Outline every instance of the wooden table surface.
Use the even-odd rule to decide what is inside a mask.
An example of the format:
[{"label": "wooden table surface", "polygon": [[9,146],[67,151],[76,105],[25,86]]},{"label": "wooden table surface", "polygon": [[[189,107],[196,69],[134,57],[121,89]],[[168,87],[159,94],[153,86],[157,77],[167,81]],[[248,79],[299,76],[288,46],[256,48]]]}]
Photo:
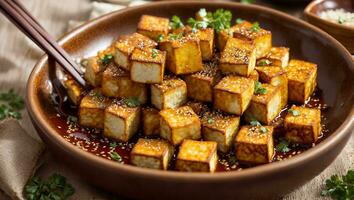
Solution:
[{"label": "wooden table surface", "polygon": [[[27,79],[35,63],[43,53],[43,52],[36,47],[4,17],[0,15],[0,91],[6,90],[12,88],[18,91],[24,96]],[[28,9],[53,36],[58,37],[66,31],[68,20],[83,20],[87,19],[91,9],[91,1],[87,0],[60,0],[56,1],[52,0],[22,0]],[[344,173],[349,169],[354,167],[354,137],[352,137],[343,151],[333,163],[328,168],[315,178],[300,188],[294,191],[282,199],[323,199],[319,194],[325,179],[329,177],[333,174]],[[81,181],[78,176],[75,180],[70,180],[76,188],[76,192],[72,199],[108,199],[109,197],[105,198],[103,194],[95,195],[103,192]],[[52,160],[40,168],[36,175],[47,175],[62,170],[66,167]],[[33,136],[38,138],[26,112],[24,112],[24,116],[20,124]],[[290,7],[286,8],[282,7],[276,7],[285,10],[295,16],[300,16],[303,8]],[[0,199],[7,199],[3,195],[0,191]],[[307,169],[298,169],[299,173]],[[286,181],[286,176],[283,180]]]}]

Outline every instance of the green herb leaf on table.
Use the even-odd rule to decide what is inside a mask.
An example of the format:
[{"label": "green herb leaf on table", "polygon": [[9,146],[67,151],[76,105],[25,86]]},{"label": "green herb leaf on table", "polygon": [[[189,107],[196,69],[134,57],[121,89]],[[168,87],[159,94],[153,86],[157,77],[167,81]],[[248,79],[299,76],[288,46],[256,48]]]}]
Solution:
[{"label": "green herb leaf on table", "polygon": [[170,23],[170,26],[173,30],[184,27],[184,25],[181,20],[178,16],[174,15],[174,17],[173,15]]},{"label": "green herb leaf on table", "polygon": [[331,197],[332,199],[339,200],[350,200],[354,199],[354,170],[348,170],[347,174],[341,176],[337,175],[333,175],[328,179],[327,179],[325,183],[326,185],[324,189],[322,190],[321,195]]},{"label": "green herb leaf on table", "polygon": [[67,182],[66,178],[61,175],[57,174],[54,174],[47,179],[49,180],[42,180],[42,179],[38,177],[34,177],[29,181],[25,187],[25,195],[28,200],[64,200],[73,195],[75,191],[73,187]]},{"label": "green herb leaf on table", "polygon": [[295,117],[300,115],[300,111],[292,109],[289,109],[288,111],[292,116],[296,116]]},{"label": "green herb leaf on table", "polygon": [[156,58],[158,54],[158,50],[156,49],[152,49],[152,55],[151,53],[152,58]]},{"label": "green herb leaf on table", "polygon": [[254,94],[266,94],[267,92],[266,88],[262,87],[262,84],[260,82],[256,82],[254,90]]},{"label": "green herb leaf on table", "polygon": [[110,155],[113,160],[118,162],[122,162],[122,158],[118,153],[114,151],[115,152],[111,152]]},{"label": "green herb leaf on table", "polygon": [[13,89],[11,89],[7,92],[4,92],[0,93],[0,120],[7,118],[11,118],[20,119],[22,118],[20,111],[21,110],[24,108],[24,100],[22,97],[15,93]]},{"label": "green herb leaf on table", "polygon": [[140,104],[139,100],[137,99],[139,98],[133,97],[129,98],[127,98],[123,100],[124,104],[129,107],[133,108],[139,106]]},{"label": "green herb leaf on table", "polygon": [[276,151],[280,152],[285,153],[289,152],[291,149],[289,147],[289,143],[286,139],[282,138],[281,138],[277,146],[276,147]]},{"label": "green herb leaf on table", "polygon": [[99,62],[103,64],[104,65],[106,65],[110,63],[113,58],[113,55],[111,54],[108,54],[104,55],[101,59],[100,57]]},{"label": "green herb leaf on table", "polygon": [[253,32],[258,32],[260,30],[260,26],[258,22],[254,22],[250,28],[250,31]]}]

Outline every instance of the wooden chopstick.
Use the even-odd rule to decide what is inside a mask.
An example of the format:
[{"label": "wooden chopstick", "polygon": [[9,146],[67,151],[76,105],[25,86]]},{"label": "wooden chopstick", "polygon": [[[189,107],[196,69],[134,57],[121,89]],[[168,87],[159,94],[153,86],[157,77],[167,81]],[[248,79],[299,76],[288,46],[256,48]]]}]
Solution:
[{"label": "wooden chopstick", "polygon": [[81,76],[77,69],[73,66],[78,66],[74,61],[70,62],[67,60],[71,60],[70,56],[50,37],[48,38],[49,34],[44,31],[38,23],[32,20],[33,18],[27,13],[26,13],[19,7],[10,0],[0,0],[0,9],[20,30],[28,36],[41,48],[50,55],[55,58],[56,61],[82,86],[86,87],[85,80]]}]

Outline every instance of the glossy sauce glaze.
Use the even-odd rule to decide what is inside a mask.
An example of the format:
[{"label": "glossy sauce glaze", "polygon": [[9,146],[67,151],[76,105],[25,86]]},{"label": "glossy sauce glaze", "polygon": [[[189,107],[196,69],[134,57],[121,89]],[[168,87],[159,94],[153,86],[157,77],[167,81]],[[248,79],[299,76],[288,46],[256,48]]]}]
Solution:
[{"label": "glossy sauce glaze", "polygon": [[[138,138],[153,138],[144,136],[140,130],[129,142],[118,142],[103,136],[102,130],[79,127],[78,123],[77,114],[77,108],[68,104],[59,112],[57,104],[56,105],[56,109],[60,114],[54,114],[49,117],[52,123],[58,130],[58,131],[65,140],[83,150],[109,160],[114,160],[111,155],[114,151],[119,154],[122,159],[118,163],[130,164],[130,152]],[[318,141],[311,145],[289,144],[289,151],[285,153],[277,151],[276,148],[284,133],[283,124],[284,119],[290,104],[282,110],[278,117],[274,120],[272,125],[275,126],[274,137],[274,141],[275,153],[272,161],[275,162],[290,158],[305,151],[319,143],[329,135],[328,130],[326,126],[327,122],[326,117],[329,107],[323,102],[323,93],[318,87],[314,93],[305,105],[306,107],[319,108],[321,111],[321,135]],[[238,163],[234,155],[234,151],[233,149],[227,154],[222,154],[218,153],[219,159],[218,165],[216,171],[221,171],[242,170],[253,166],[245,163]],[[176,150],[171,163],[169,169],[174,171],[174,165],[178,149]],[[246,123],[241,119],[241,125]],[[54,93],[53,96],[57,96]]]}]

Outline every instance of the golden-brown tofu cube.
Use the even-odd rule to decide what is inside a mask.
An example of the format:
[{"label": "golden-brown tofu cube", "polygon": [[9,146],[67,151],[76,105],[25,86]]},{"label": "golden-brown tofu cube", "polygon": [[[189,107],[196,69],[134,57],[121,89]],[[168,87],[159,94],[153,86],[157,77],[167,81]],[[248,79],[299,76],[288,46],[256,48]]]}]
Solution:
[{"label": "golden-brown tofu cube", "polygon": [[118,40],[114,45],[115,50],[114,59],[115,63],[126,70],[130,70],[130,62],[129,58],[132,52],[135,48],[155,48],[158,44],[153,40],[145,36],[138,33],[134,33],[129,35],[124,35],[118,38]]},{"label": "golden-brown tofu cube", "polygon": [[177,157],[176,165],[176,169],[180,171],[195,172],[213,172],[215,171],[218,159],[217,154],[217,143],[212,141],[200,141],[188,140],[184,140],[179,150]]},{"label": "golden-brown tofu cube", "polygon": [[289,58],[289,48],[283,47],[272,47],[270,51],[266,56],[261,58],[257,60],[257,66],[265,66],[269,65],[276,66],[283,68],[286,68],[284,67],[288,66]]},{"label": "golden-brown tofu cube", "polygon": [[202,131],[203,139],[207,141],[214,141],[218,143],[218,150],[224,153],[228,152],[233,144],[234,139],[236,134],[238,130],[240,120],[239,116],[227,115],[217,111],[213,111],[204,113],[202,120]]},{"label": "golden-brown tofu cube", "polygon": [[200,47],[200,39],[191,34],[186,37],[181,36],[180,34],[175,35],[171,33],[169,36],[159,43],[160,49],[167,52],[167,63],[166,63],[168,70],[177,75],[194,73],[203,69],[201,52]]},{"label": "golden-brown tofu cube", "polygon": [[255,94],[253,95],[249,106],[245,113],[245,117],[247,121],[257,120],[265,124],[271,124],[272,120],[280,113],[282,108],[281,101],[281,95],[280,88],[269,84],[261,84],[259,83],[258,89],[254,91],[261,90],[262,93]]},{"label": "golden-brown tofu cube", "polygon": [[142,109],[142,113],[143,129],[144,135],[159,135],[160,129],[160,119],[159,110],[149,107],[147,107]]},{"label": "golden-brown tofu cube", "polygon": [[160,121],[160,136],[165,139],[166,139],[175,146],[181,144],[184,139],[192,139],[196,140],[201,138],[201,123],[198,116],[194,112],[191,108],[187,106],[177,108],[173,109],[167,109],[160,111],[161,120]]},{"label": "golden-brown tofu cube", "polygon": [[252,24],[250,23],[243,23],[233,29],[233,36],[234,38],[238,38],[247,41],[252,41],[255,46],[256,52],[256,58],[258,59],[263,57],[267,55],[270,51],[272,47],[272,36],[271,32],[261,28],[257,22]]},{"label": "golden-brown tofu cube", "polygon": [[234,38],[229,38],[224,49],[221,53],[220,62],[220,68],[222,72],[226,74],[231,73],[237,74],[243,76],[248,77],[254,69],[256,61],[256,55],[255,46],[250,42]]},{"label": "golden-brown tofu cube", "polygon": [[150,38],[154,40],[157,40],[160,34],[161,35],[165,36],[168,34],[169,30],[169,19],[155,16],[147,15],[142,15],[138,24],[137,31],[137,32]]},{"label": "golden-brown tofu cube", "polygon": [[316,80],[317,76],[317,65],[313,63],[303,61],[299,60],[291,60],[289,63],[288,67],[286,69],[288,81],[288,97],[289,101],[292,101],[300,103],[305,103],[307,99],[311,96],[315,89],[317,84]]},{"label": "golden-brown tofu cube", "polygon": [[238,29],[239,27],[252,25],[251,23],[245,20],[243,20],[243,21],[233,26],[228,29],[224,29],[220,31],[217,35],[217,47],[221,53],[224,50],[226,43],[228,39],[233,37],[234,30]]},{"label": "golden-brown tofu cube", "polygon": [[204,64],[204,69],[201,71],[190,75],[186,75],[184,79],[187,85],[187,91],[188,97],[193,99],[196,100],[206,102],[212,102],[213,96],[213,88],[220,80],[222,76],[220,71],[216,65],[215,63],[206,63],[208,64]]},{"label": "golden-brown tofu cube", "polygon": [[76,104],[74,105],[79,105],[81,100],[82,99],[84,90],[83,89],[76,81],[71,78],[68,78],[68,79],[64,81],[64,85],[66,89],[68,96],[72,103]]},{"label": "golden-brown tofu cube", "polygon": [[249,76],[248,78],[252,79],[255,83],[259,81],[259,72],[258,74],[257,70],[253,70]]},{"label": "golden-brown tofu cube", "polygon": [[212,59],[213,58],[214,44],[214,30],[211,28],[207,28],[205,29],[198,29],[198,32],[197,30],[196,34],[200,41],[200,46],[202,58],[203,61],[207,61]]},{"label": "golden-brown tofu cube", "polygon": [[140,115],[141,109],[138,103],[132,102],[136,100],[130,99],[126,99],[122,100],[116,100],[110,105],[105,109],[104,114],[105,112],[104,119],[104,136],[115,139],[124,142],[126,142],[138,131],[140,123]]},{"label": "golden-brown tofu cube", "polygon": [[85,70],[84,77],[87,82],[93,86],[96,87],[101,85],[102,75],[103,72],[111,62],[113,60],[114,48],[110,47],[102,51],[98,52],[97,56],[92,57],[87,59],[87,64]]},{"label": "golden-brown tofu cube", "polygon": [[280,67],[272,66],[263,66],[261,67],[256,67],[257,72],[258,70],[259,78],[260,82],[270,84],[274,86],[280,87],[281,96],[282,96],[281,102],[282,108],[286,106],[288,101],[288,81],[285,70]]},{"label": "golden-brown tofu cube", "polygon": [[172,108],[176,108],[182,105],[186,102],[187,98],[187,87],[185,82],[181,79],[171,76],[165,76],[165,78],[162,83],[163,84],[155,84],[151,85],[151,103],[157,108],[161,110],[163,109]]},{"label": "golden-brown tofu cube", "polygon": [[273,158],[274,153],[273,132],[273,126],[242,126],[236,137],[235,152],[236,158],[240,161],[245,163],[254,164],[262,164],[271,162]]},{"label": "golden-brown tofu cube", "polygon": [[166,170],[168,169],[169,163],[173,155],[174,151],[174,149],[172,145],[171,145],[167,142],[163,140],[157,139],[146,139],[140,138],[136,144],[134,146],[131,152],[130,160],[133,165],[140,167]]},{"label": "golden-brown tofu cube", "polygon": [[208,106],[207,105],[197,101],[188,101],[185,105],[190,107],[197,115],[201,117],[205,112],[209,110]]},{"label": "golden-brown tofu cube", "polygon": [[147,85],[140,83],[135,82],[130,79],[129,72],[125,71],[118,67],[114,65],[111,65],[107,67],[107,69],[103,72],[102,79],[102,93],[106,96],[110,97],[125,98],[136,98],[138,99],[140,103],[145,104],[147,100]]},{"label": "golden-brown tofu cube", "polygon": [[254,92],[254,84],[255,84],[253,80],[248,78],[237,76],[227,76],[222,79],[214,88],[214,107],[230,114],[242,115],[247,108],[251,100],[252,96]]},{"label": "golden-brown tofu cube", "polygon": [[146,49],[142,50],[142,49],[138,48],[134,49],[130,58],[131,62],[131,67],[130,71],[131,79],[136,82],[143,83],[162,83],[163,79],[164,72],[166,59],[166,52],[155,49]]},{"label": "golden-brown tofu cube", "polygon": [[294,143],[310,144],[316,142],[320,136],[321,128],[321,111],[316,108],[309,108],[294,106],[289,109],[285,119],[285,124],[286,138],[290,141]]},{"label": "golden-brown tofu cube", "polygon": [[102,94],[98,89],[90,91],[85,97],[83,97],[80,103],[79,114],[79,124],[86,127],[95,128],[103,128],[104,126],[104,112],[106,108],[110,103],[110,100],[104,96]]}]

